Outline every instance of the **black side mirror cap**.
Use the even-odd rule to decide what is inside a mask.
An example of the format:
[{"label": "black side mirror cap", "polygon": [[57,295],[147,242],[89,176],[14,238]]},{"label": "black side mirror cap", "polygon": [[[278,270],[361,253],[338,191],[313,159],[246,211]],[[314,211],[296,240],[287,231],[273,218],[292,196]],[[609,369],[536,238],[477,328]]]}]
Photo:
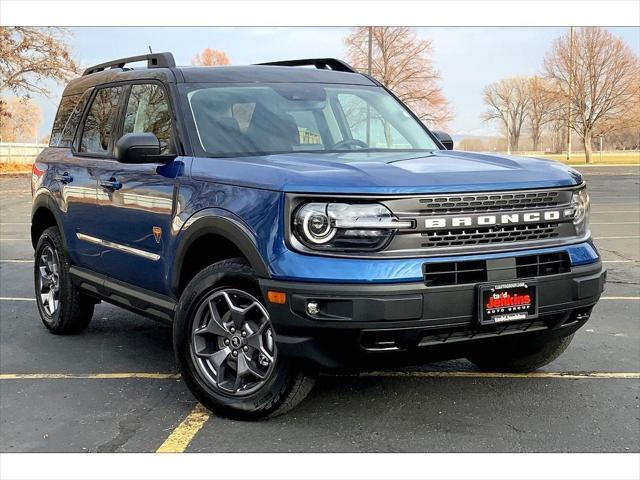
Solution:
[{"label": "black side mirror cap", "polygon": [[448,150],[453,150],[454,146],[454,144],[453,140],[450,135],[445,132],[441,131],[432,131],[432,132],[444,147]]},{"label": "black side mirror cap", "polygon": [[174,158],[176,155],[160,155],[160,143],[157,137],[152,133],[129,133],[122,136],[116,143],[114,150],[115,156],[118,162],[130,164],[159,163],[165,163]]}]

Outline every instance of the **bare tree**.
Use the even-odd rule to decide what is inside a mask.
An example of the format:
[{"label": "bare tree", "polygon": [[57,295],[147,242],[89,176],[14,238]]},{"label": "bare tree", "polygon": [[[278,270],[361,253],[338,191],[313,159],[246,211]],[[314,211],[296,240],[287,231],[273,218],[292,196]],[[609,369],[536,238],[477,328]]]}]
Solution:
[{"label": "bare tree", "polygon": [[[546,74],[570,106],[573,119],[571,127],[579,134],[583,141],[587,164],[592,162],[592,140],[595,134],[603,134],[620,124],[619,120],[632,110],[640,93],[638,86],[638,77],[640,73],[640,62],[638,56],[621,40],[605,29],[597,27],[585,27],[576,32],[573,49],[568,35],[558,38],[544,60]],[[570,78],[574,79],[570,89]]]},{"label": "bare tree", "polygon": [[485,87],[483,92],[484,102],[488,105],[489,109],[483,116],[486,121],[497,120],[501,122],[507,132],[511,151],[517,151],[522,130],[529,108],[529,97],[528,92],[529,80],[525,77],[512,77],[495,82]]},{"label": "bare tree", "polygon": [[[10,92],[18,96],[27,98],[34,93],[46,95],[50,94],[43,81],[49,79],[60,82],[66,81],[77,74],[79,70],[78,64],[72,59],[70,49],[67,43],[69,32],[62,28],[19,27],[0,27],[0,93]],[[6,115],[7,111],[3,100],[0,100],[0,117]]]},{"label": "bare tree", "polygon": [[527,93],[529,101],[527,111],[527,121],[531,135],[534,152],[540,149],[540,141],[543,129],[545,125],[552,121],[555,112],[558,107],[557,98],[557,93],[551,89],[544,78],[537,76],[529,78],[527,86]]},{"label": "bare tree", "polygon": [[6,100],[5,104],[6,114],[0,123],[0,141],[7,142],[33,142],[37,140],[37,132],[42,116],[40,108],[33,102],[27,99],[21,99],[13,97]]},{"label": "bare tree", "polygon": [[230,64],[230,60],[224,52],[216,50],[209,48],[205,48],[202,52],[198,53],[191,61],[192,65],[203,66],[211,66],[228,65]]},{"label": "bare tree", "polygon": [[[419,39],[414,31],[407,27],[372,27],[372,75],[412,109],[420,119],[430,124],[445,125],[453,116],[451,109],[440,87],[440,75],[433,65],[432,54],[432,44],[430,40]],[[356,69],[367,73],[368,57],[369,27],[356,27],[345,39],[348,60]]]}]

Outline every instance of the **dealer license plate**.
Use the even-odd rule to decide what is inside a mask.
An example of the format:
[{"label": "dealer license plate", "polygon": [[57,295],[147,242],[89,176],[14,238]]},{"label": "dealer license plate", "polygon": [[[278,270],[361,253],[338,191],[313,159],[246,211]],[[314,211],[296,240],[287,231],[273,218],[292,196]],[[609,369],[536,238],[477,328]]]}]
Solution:
[{"label": "dealer license plate", "polygon": [[502,324],[502,323],[526,320],[536,318],[538,314],[537,286],[531,281],[522,281],[518,282],[508,282],[479,286],[479,323],[485,325]]}]

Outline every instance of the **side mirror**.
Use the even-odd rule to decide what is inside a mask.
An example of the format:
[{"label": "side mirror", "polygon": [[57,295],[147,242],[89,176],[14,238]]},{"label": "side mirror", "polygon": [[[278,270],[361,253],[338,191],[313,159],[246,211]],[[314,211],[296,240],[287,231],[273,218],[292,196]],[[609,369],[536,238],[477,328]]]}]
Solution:
[{"label": "side mirror", "polygon": [[453,150],[454,147],[454,143],[450,135],[444,132],[440,131],[434,131],[432,132],[444,147],[448,150]]},{"label": "side mirror", "polygon": [[116,143],[114,150],[115,156],[118,162],[130,164],[157,163],[166,163],[168,156],[160,155],[160,143],[157,137],[152,133],[129,133],[122,136]]}]

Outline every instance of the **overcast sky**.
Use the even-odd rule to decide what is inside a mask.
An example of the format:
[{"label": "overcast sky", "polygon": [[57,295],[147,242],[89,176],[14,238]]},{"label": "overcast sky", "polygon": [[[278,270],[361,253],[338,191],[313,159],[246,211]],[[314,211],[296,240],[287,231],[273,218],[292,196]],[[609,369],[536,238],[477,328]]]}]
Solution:
[{"label": "overcast sky", "polygon": [[[76,57],[83,67],[117,58],[146,53],[150,44],[155,52],[172,51],[178,65],[188,65],[196,53],[207,47],[226,52],[232,63],[239,65],[275,60],[318,57],[330,57],[345,58],[343,39],[350,29],[338,27],[73,27],[71,43]],[[480,117],[485,108],[482,102],[482,90],[484,86],[496,80],[510,76],[540,73],[544,55],[550,48],[554,39],[566,32],[567,28],[547,27],[424,27],[416,29],[420,37],[432,40],[434,62],[442,77],[442,88],[454,111],[455,117],[448,130],[457,135],[491,135],[497,130],[495,125],[484,123]],[[41,137],[49,133],[63,86],[52,85],[52,99],[35,98],[43,110],[43,121],[40,128]],[[636,53],[640,54],[640,28],[609,28],[614,34],[623,38]]]}]

